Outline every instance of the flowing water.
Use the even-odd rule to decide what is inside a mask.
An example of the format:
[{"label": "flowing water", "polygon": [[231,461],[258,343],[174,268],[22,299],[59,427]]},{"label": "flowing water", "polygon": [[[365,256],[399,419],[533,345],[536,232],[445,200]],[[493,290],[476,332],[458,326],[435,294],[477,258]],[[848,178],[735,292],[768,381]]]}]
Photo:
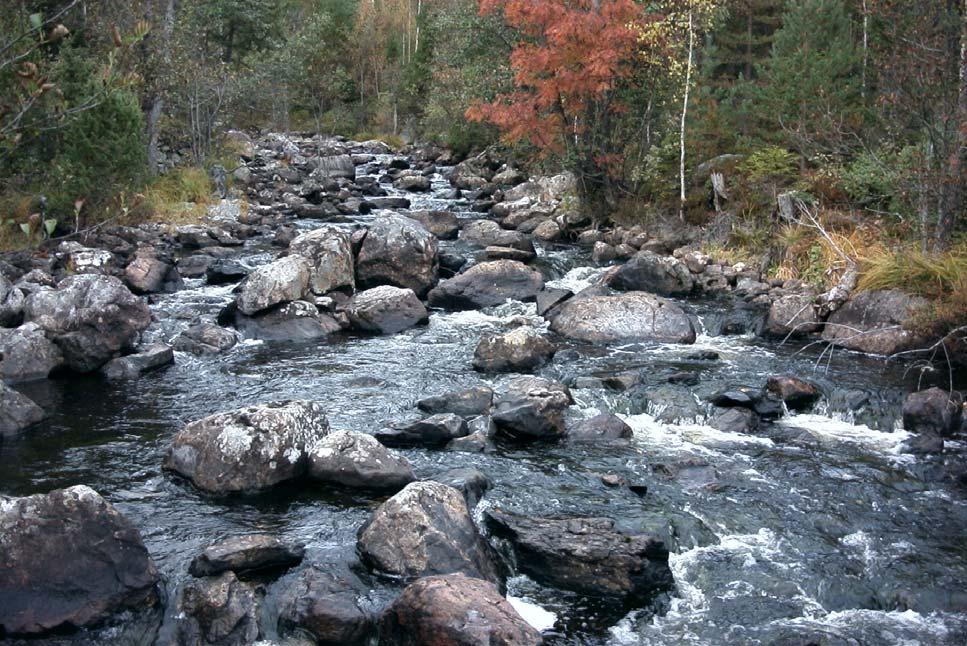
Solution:
[{"label": "flowing water", "polygon": [[[555,361],[539,373],[572,384],[577,418],[608,409],[621,414],[636,432],[630,446],[558,445],[502,446],[493,454],[403,450],[420,478],[453,467],[477,467],[495,482],[482,503],[536,516],[560,514],[609,516],[625,528],[660,532],[670,540],[675,589],[628,607],[544,587],[521,575],[509,581],[513,602],[557,644],[967,644],[967,506],[964,493],[946,474],[967,455],[965,445],[950,441],[944,460],[915,457],[901,452],[906,433],[895,429],[900,403],[920,375],[859,355],[839,353],[828,364],[819,347],[803,348],[747,336],[716,336],[720,321],[734,314],[731,301],[685,303],[704,331],[694,346],[638,344],[607,348],[564,344]],[[482,377],[470,368],[473,349],[482,333],[506,328],[515,316],[536,317],[534,304],[512,302],[480,312],[433,313],[428,325],[387,337],[346,336],[312,344],[244,342],[223,356],[199,358],[178,353],[174,367],[122,385],[78,376],[25,385],[21,389],[53,414],[40,426],[0,446],[0,494],[25,495],[81,483],[94,487],[135,523],[163,576],[169,598],[187,576],[188,561],[209,543],[235,535],[265,531],[308,545],[307,560],[340,564],[352,558],[356,531],[380,501],[301,482],[258,497],[222,499],[205,496],[159,469],[172,436],[185,423],[215,412],[263,401],[292,398],[322,401],[333,428],[372,432],[387,423],[414,416],[417,399],[482,383],[499,387],[507,377]],[[792,374],[818,382],[830,394],[811,414],[791,415],[753,435],[723,433],[705,425],[702,395],[727,385],[760,385],[772,374]],[[232,298],[231,289],[190,281],[184,291],[154,299],[149,340],[170,340],[196,316],[212,317]],[[666,388],[670,374],[688,372],[698,377],[698,387],[676,386],[676,394],[695,401],[680,418],[659,402],[603,389],[598,378],[629,369],[644,370],[647,385]],[[585,251],[564,246],[542,247],[538,265],[554,283],[579,289],[597,275]],[[138,643],[145,638],[132,617],[117,626],[68,638],[74,641]],[[435,175],[433,194],[411,197],[414,208],[446,208],[470,219],[467,203],[443,199],[447,183]],[[269,643],[286,641],[271,632],[275,600],[291,574],[268,587],[263,612]],[[271,260],[272,248],[255,240],[239,251],[239,258],[252,266]],[[646,495],[601,484],[604,472],[647,487]],[[393,584],[372,579],[374,609],[397,592]],[[848,411],[841,400],[861,398],[867,402],[860,412]],[[696,357],[696,350],[714,350],[719,360]],[[354,218],[343,226],[363,225],[373,215]],[[303,220],[297,225],[308,229],[321,223]],[[382,158],[365,170],[377,173]],[[461,252],[460,243],[442,243]]]}]

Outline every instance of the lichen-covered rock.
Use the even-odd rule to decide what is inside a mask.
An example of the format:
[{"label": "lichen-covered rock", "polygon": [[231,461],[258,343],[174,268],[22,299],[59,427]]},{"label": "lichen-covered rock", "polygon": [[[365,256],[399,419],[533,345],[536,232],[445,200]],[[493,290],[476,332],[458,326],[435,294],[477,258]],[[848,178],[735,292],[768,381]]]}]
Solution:
[{"label": "lichen-covered rock", "polygon": [[46,417],[45,411],[27,397],[4,383],[0,381],[0,441],[5,436],[12,436],[41,421]]},{"label": "lichen-covered rock", "polygon": [[306,294],[309,282],[310,270],[307,259],[299,255],[285,257],[258,268],[248,275],[236,300],[239,311],[250,316],[279,304],[299,300]]},{"label": "lichen-covered rock", "polygon": [[538,646],[543,643],[542,635],[523,619],[492,583],[458,574],[446,576],[434,576],[421,579],[408,586],[400,597],[385,611],[381,621],[381,643],[394,646]]},{"label": "lichen-covered rock", "polygon": [[924,299],[910,296],[897,290],[865,291],[855,295],[829,317],[823,331],[823,339],[844,348],[877,355],[889,355],[917,347],[923,340],[903,327],[918,308],[926,304]]},{"label": "lichen-covered rock", "polygon": [[428,312],[413,290],[387,285],[383,285],[366,290],[355,295],[347,307],[347,313],[351,322],[356,329],[383,334],[394,334],[414,326],[428,319]]},{"label": "lichen-covered rock", "polygon": [[442,282],[429,293],[429,304],[434,307],[456,310],[477,309],[501,304],[510,299],[524,301],[534,300],[545,284],[541,274],[520,262],[511,260],[498,260],[478,264],[448,280]]},{"label": "lichen-covered rock", "polygon": [[233,572],[227,571],[216,577],[188,580],[182,589],[178,599],[175,634],[169,638],[163,634],[158,641],[159,646],[179,646],[185,644],[204,644],[214,646],[240,646],[254,644],[259,637],[258,618],[259,599],[253,586],[239,581]]},{"label": "lichen-covered rock", "polygon": [[378,430],[374,436],[382,443],[388,446],[405,447],[440,447],[457,438],[463,437],[469,433],[466,421],[460,416],[451,413],[435,414],[425,419],[388,428]]},{"label": "lichen-covered rock", "polygon": [[468,511],[464,498],[457,490],[437,482],[423,481],[410,484],[380,506],[359,532],[357,550],[365,563],[378,572],[409,580],[429,575],[460,573],[498,583],[503,581],[502,573],[489,546],[478,532]]},{"label": "lichen-covered rock", "polygon": [[963,412],[963,396],[957,391],[952,392],[933,387],[922,391],[911,393],[905,399],[902,410],[904,428],[909,431],[920,433],[930,433],[938,435],[948,435],[959,429]]},{"label": "lichen-covered rock", "polygon": [[101,368],[101,372],[109,379],[132,379],[146,373],[174,363],[173,347],[160,343],[143,348],[140,352],[111,360]]},{"label": "lichen-covered rock", "polygon": [[187,352],[198,355],[217,354],[227,351],[237,344],[238,338],[234,331],[210,323],[197,323],[184,330],[173,340],[173,348],[178,351]]},{"label": "lichen-covered rock", "polygon": [[140,334],[150,324],[151,316],[148,306],[128,290],[120,280],[111,276],[85,274],[67,277],[59,283],[56,290],[41,290],[29,295],[25,305],[25,320],[36,324],[45,330],[47,337],[58,346],[68,367],[79,372],[92,372],[124,351],[132,349]]},{"label": "lichen-covered rock", "polygon": [[356,263],[356,275],[358,284],[363,288],[387,285],[411,289],[419,296],[425,295],[436,283],[438,274],[438,240],[417,221],[398,215],[385,215],[377,218],[370,227],[362,243]]},{"label": "lichen-covered rock", "polygon": [[284,401],[243,408],[213,415],[191,423],[176,435],[165,460],[165,467],[191,480],[196,487],[209,492],[221,494],[256,491],[304,475],[308,467],[308,450],[329,433],[328,422],[320,405],[310,401]]},{"label": "lichen-covered rock", "polygon": [[485,385],[425,398],[417,402],[418,409],[430,414],[451,413],[465,417],[483,415],[490,411],[493,403],[493,390]]},{"label": "lichen-covered rock", "polygon": [[12,327],[17,325],[23,320],[23,310],[26,298],[24,293],[20,288],[15,286],[4,276],[0,274],[0,327]]},{"label": "lichen-covered rock", "polygon": [[655,293],[662,296],[687,295],[693,291],[694,283],[690,271],[682,261],[670,256],[660,256],[651,252],[645,251],[637,254],[609,276],[609,285],[615,289],[626,291]]},{"label": "lichen-covered rock", "polygon": [[177,269],[171,264],[159,258],[153,250],[148,249],[140,251],[124,270],[124,280],[134,292],[140,294],[146,294],[162,292],[175,292],[183,286],[183,282]]},{"label": "lichen-covered rock", "polygon": [[349,235],[342,231],[333,227],[322,227],[301,235],[294,239],[290,245],[290,251],[307,259],[309,264],[309,289],[319,296],[334,290],[345,288],[351,290],[355,288],[354,258]]},{"label": "lichen-covered rock", "polygon": [[780,297],[771,304],[763,330],[764,334],[775,337],[798,336],[818,331],[820,324],[814,297],[807,294],[793,294]]},{"label": "lichen-covered rock", "polygon": [[14,329],[0,329],[0,378],[9,383],[17,383],[47,378],[50,373],[64,364],[64,358],[59,348],[47,338],[42,328],[35,323],[30,322]]},{"label": "lichen-covered rock", "polygon": [[309,476],[315,480],[350,487],[378,490],[398,491],[415,479],[409,460],[390,451],[372,436],[358,432],[338,431],[330,434],[315,444],[309,451]]},{"label": "lichen-covered rock", "polygon": [[568,406],[573,403],[569,390],[562,384],[545,379],[534,377],[522,377],[511,382],[506,389],[496,400],[492,418],[500,432],[518,440],[556,439],[564,436],[566,432],[563,415]]},{"label": "lichen-covered rock", "polygon": [[550,312],[551,330],[572,339],[594,343],[604,343],[638,341],[654,341],[672,343],[694,343],[696,336],[695,329],[688,315],[678,306],[657,296],[643,292],[627,292],[614,295],[602,294],[578,294]]},{"label": "lichen-covered rock", "polygon": [[473,368],[485,372],[530,372],[546,364],[555,354],[556,346],[531,327],[522,326],[504,334],[484,336],[477,345],[474,355]]},{"label": "lichen-covered rock", "polygon": [[451,240],[456,238],[460,229],[460,225],[458,217],[453,213],[449,211],[442,211],[434,210],[432,211],[414,211],[407,214],[408,217],[417,221],[438,238],[444,240]]},{"label": "lichen-covered rock", "polygon": [[159,575],[137,531],[132,524],[94,490],[85,486],[74,487],[20,498],[0,497],[0,631],[11,635],[36,635],[59,629],[87,626],[103,620],[121,609],[149,606],[156,603]]}]

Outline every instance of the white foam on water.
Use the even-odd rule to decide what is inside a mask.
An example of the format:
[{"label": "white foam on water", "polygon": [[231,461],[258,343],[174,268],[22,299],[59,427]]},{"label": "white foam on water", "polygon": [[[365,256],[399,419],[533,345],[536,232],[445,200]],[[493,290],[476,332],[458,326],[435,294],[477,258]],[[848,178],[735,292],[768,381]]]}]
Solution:
[{"label": "white foam on water", "polygon": [[945,622],[945,618],[954,619],[961,623],[967,620],[967,615],[951,613],[933,613],[925,615],[912,610],[900,611],[888,611],[857,609],[833,612],[818,618],[798,618],[775,621],[772,625],[823,628],[835,628],[847,637],[859,631],[861,626],[868,628],[863,634],[868,639],[873,637],[872,632],[876,632],[877,643],[887,643],[898,646],[933,646],[939,644],[951,643],[952,636]]},{"label": "white foam on water", "polygon": [[823,442],[852,444],[885,455],[898,462],[911,462],[915,460],[914,456],[902,453],[902,443],[912,436],[907,431],[897,431],[887,432],[874,430],[865,425],[857,424],[816,414],[798,414],[779,419],[778,424],[785,427],[804,430]]},{"label": "white foam on water", "polygon": [[577,293],[590,286],[609,268],[605,268],[586,266],[572,269],[559,279],[546,282],[545,287],[555,289],[566,289],[571,291]]},{"label": "white foam on water", "polygon": [[557,621],[557,615],[528,600],[508,595],[507,600],[511,605],[526,622],[538,631],[548,630],[554,627]]},{"label": "white foam on water", "polygon": [[706,425],[694,423],[667,424],[658,421],[650,413],[629,416],[621,416],[634,432],[634,438],[642,445],[670,450],[689,451],[693,453],[714,454],[719,455],[717,449],[729,446],[733,447],[739,445],[774,446],[772,439],[717,430]]}]

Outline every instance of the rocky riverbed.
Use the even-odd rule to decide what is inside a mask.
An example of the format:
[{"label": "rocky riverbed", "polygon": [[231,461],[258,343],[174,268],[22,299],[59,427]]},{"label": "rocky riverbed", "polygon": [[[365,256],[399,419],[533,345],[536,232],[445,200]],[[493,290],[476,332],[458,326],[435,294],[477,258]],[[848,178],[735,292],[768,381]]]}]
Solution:
[{"label": "rocky riverbed", "polygon": [[768,280],[752,267],[719,265],[703,254],[693,231],[596,230],[577,210],[569,177],[529,178],[488,153],[457,164],[447,151],[425,147],[397,155],[380,143],[275,135],[254,140],[237,133],[243,158],[233,180],[246,199],[226,198],[203,226],[108,228],[33,255],[9,254],[0,265],[0,556],[0,639],[49,644],[430,644],[961,644],[967,641],[966,447],[963,424],[963,374],[925,371],[882,358],[923,344],[901,327],[916,301],[896,292],[871,292],[838,303],[795,281]]}]

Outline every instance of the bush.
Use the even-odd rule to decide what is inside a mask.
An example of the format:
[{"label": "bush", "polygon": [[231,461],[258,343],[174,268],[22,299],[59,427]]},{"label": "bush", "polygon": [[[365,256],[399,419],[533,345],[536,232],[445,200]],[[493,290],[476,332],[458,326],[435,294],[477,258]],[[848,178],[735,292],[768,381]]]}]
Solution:
[{"label": "bush", "polygon": [[778,146],[767,146],[754,151],[738,165],[738,170],[746,176],[750,182],[759,184],[764,183],[781,185],[790,183],[798,177],[799,173],[798,157],[793,153]]},{"label": "bush", "polygon": [[[171,170],[148,185],[140,196],[134,198],[135,202],[130,208],[130,217],[136,221],[153,220],[174,223],[196,220],[204,214],[212,200],[213,188],[209,175],[204,169],[196,167],[180,167]],[[125,205],[121,204],[116,206],[123,209]]]}]

